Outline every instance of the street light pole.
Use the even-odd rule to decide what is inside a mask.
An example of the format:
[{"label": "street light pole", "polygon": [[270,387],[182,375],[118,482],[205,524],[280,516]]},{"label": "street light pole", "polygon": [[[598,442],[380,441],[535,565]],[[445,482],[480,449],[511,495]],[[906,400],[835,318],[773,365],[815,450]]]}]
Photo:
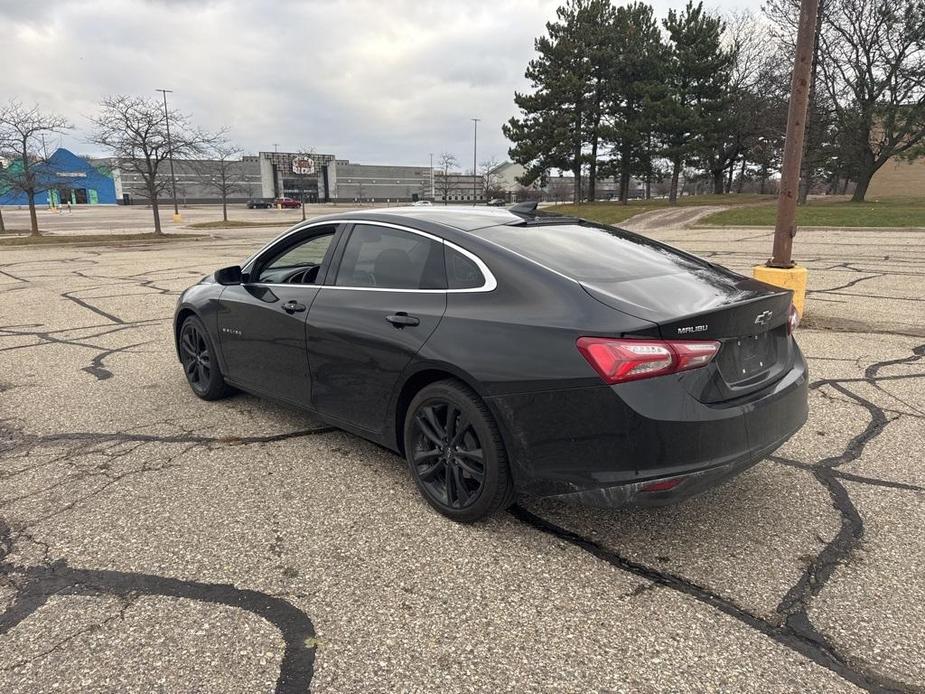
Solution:
[{"label": "street light pole", "polygon": [[434,178],[433,157],[433,153],[430,153],[430,177],[431,187],[430,196],[432,200],[435,199],[435,183]]},{"label": "street light pole", "polygon": [[174,210],[173,221],[178,224],[182,219],[178,209],[178,205],[172,143],[169,125],[169,112],[167,102],[167,94],[172,92],[172,90],[161,89],[157,89],[163,96],[167,141],[173,200]]},{"label": "street light pole", "polygon": [[472,118],[474,125],[473,159],[473,183],[474,189],[473,206],[477,205],[478,193],[477,153],[477,129],[480,118]]}]

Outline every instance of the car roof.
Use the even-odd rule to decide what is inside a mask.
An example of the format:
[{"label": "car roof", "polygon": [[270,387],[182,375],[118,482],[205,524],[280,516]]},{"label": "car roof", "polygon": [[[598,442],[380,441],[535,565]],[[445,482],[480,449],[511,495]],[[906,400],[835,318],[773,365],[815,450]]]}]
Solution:
[{"label": "car roof", "polygon": [[433,206],[415,206],[363,209],[337,215],[339,217],[349,216],[355,218],[369,217],[373,218],[391,216],[437,224],[463,231],[472,231],[478,229],[523,221],[523,217],[503,208]]}]

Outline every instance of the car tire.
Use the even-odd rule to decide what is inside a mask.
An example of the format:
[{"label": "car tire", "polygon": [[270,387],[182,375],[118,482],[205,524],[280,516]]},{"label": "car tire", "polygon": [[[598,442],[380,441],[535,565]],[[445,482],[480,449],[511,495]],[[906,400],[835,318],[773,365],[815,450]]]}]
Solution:
[{"label": "car tire", "polygon": [[178,336],[178,344],[181,363],[190,388],[200,398],[208,401],[221,399],[232,393],[233,389],[226,383],[219,367],[212,341],[202,321],[197,316],[190,316],[182,323]]},{"label": "car tire", "polygon": [[444,380],[427,385],[413,398],[407,410],[404,426],[405,455],[413,478],[422,496],[436,510],[456,522],[469,523],[486,518],[511,505],[514,498],[514,486],[505,449],[497,424],[483,401],[467,385],[455,380]]}]

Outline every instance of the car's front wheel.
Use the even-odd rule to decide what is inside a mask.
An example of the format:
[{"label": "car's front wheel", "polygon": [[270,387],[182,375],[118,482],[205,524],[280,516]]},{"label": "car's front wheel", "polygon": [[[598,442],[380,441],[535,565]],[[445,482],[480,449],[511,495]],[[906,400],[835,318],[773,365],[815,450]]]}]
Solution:
[{"label": "car's front wheel", "polygon": [[180,357],[188,383],[195,394],[205,400],[216,400],[226,396],[233,391],[226,383],[220,371],[211,340],[201,320],[195,316],[188,316],[181,326],[178,340]]},{"label": "car's front wheel", "polygon": [[486,406],[473,391],[458,381],[446,380],[428,385],[415,396],[408,408],[404,428],[405,453],[413,477],[421,493],[431,506],[446,516],[458,522],[473,522],[487,517],[512,504],[514,491],[506,454],[498,427]]}]

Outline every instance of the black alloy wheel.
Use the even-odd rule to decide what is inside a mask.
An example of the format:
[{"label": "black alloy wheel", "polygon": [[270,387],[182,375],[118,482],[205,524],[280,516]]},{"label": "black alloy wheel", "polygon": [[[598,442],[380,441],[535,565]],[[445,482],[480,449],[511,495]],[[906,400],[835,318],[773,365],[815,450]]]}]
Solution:
[{"label": "black alloy wheel", "polygon": [[504,448],[496,424],[484,404],[470,389],[455,381],[442,381],[425,387],[412,401],[406,417],[405,438],[406,457],[415,481],[426,500],[436,509],[453,520],[471,522],[488,516],[511,503],[513,499],[513,489]]},{"label": "black alloy wheel", "polygon": [[178,342],[180,357],[188,383],[195,394],[201,398],[208,400],[214,400],[226,396],[230,390],[226,384],[215,359],[211,341],[202,322],[196,317],[191,316],[185,320],[181,328]]}]

